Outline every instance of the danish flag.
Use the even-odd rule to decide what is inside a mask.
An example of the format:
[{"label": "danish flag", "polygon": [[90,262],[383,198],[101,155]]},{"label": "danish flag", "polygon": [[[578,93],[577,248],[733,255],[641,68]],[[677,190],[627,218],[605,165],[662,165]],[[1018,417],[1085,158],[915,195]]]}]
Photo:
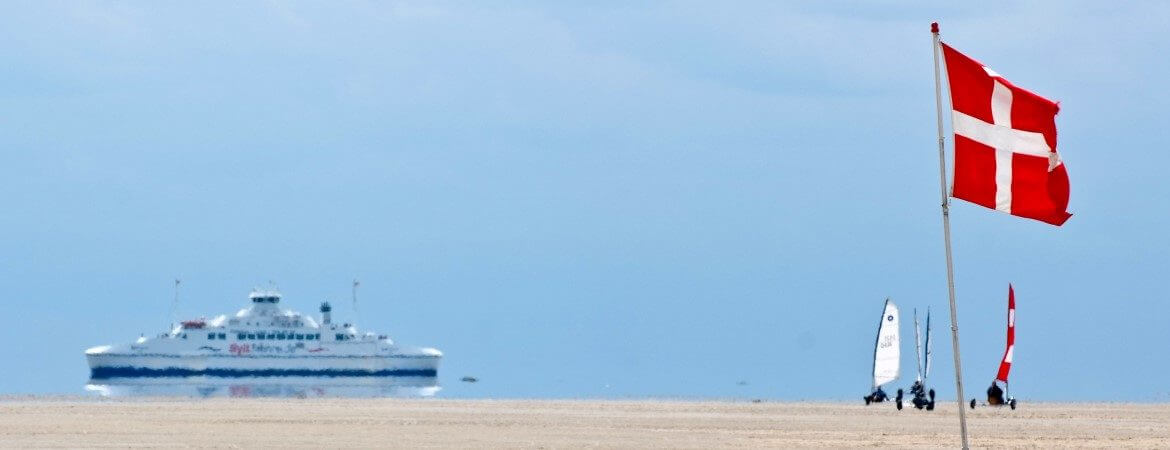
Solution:
[{"label": "danish flag", "polygon": [[1016,86],[986,66],[942,43],[951,97],[955,152],[953,197],[1007,213],[1060,226],[1072,215],[1066,211],[1069,199],[1069,184],[1067,172],[1056,150],[1056,134],[1055,117],[1059,110],[1057,103]]}]

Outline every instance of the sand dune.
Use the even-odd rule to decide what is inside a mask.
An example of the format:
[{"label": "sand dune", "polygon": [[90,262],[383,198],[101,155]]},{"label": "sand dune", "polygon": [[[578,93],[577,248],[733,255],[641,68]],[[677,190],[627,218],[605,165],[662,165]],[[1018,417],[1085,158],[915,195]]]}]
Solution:
[{"label": "sand dune", "polygon": [[[954,447],[958,445],[957,409],[952,403],[932,412],[912,410],[896,411],[892,406],[866,407],[852,404],[653,401],[621,401],[346,399],[82,400],[0,399],[0,447],[387,447],[612,447],[635,448],[785,447]],[[1019,410],[981,408],[970,414],[973,447],[1170,447],[1170,405],[1098,404],[1022,404]]]}]

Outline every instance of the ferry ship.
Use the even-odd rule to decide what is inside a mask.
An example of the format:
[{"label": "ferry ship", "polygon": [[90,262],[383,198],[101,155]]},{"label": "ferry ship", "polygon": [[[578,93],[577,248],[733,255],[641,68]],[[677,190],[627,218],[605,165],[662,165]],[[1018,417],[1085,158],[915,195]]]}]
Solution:
[{"label": "ferry ship", "polygon": [[435,377],[442,354],[438,349],[400,346],[386,336],[368,332],[362,333],[352,324],[334,324],[331,319],[331,307],[328,302],[320,304],[321,321],[279,306],[282,296],[274,290],[255,290],[249,296],[251,305],[232,316],[221,315],[211,320],[202,319],[183,321],[157,337],[141,337],[131,344],[97,346],[84,351],[94,380],[131,377]]}]

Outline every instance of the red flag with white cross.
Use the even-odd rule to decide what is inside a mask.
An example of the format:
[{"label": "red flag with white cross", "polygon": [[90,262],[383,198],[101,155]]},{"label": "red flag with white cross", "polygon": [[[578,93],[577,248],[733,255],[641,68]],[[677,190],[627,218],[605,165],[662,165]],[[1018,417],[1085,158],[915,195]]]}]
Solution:
[{"label": "red flag with white cross", "polygon": [[1069,199],[1069,184],[1067,172],[1056,150],[1056,134],[1055,117],[1059,110],[1057,103],[1016,86],[990,68],[942,43],[951,97],[955,147],[953,197],[1017,216],[1029,218],[1060,226],[1072,215],[1066,211]]}]

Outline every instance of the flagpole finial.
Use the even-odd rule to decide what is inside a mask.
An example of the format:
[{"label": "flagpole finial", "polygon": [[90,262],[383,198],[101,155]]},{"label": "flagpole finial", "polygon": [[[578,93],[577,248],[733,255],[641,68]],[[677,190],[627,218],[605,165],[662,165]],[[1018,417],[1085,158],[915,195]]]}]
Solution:
[{"label": "flagpole finial", "polygon": [[939,33],[939,27],[938,22],[932,22],[931,27],[931,32],[936,34]]}]

